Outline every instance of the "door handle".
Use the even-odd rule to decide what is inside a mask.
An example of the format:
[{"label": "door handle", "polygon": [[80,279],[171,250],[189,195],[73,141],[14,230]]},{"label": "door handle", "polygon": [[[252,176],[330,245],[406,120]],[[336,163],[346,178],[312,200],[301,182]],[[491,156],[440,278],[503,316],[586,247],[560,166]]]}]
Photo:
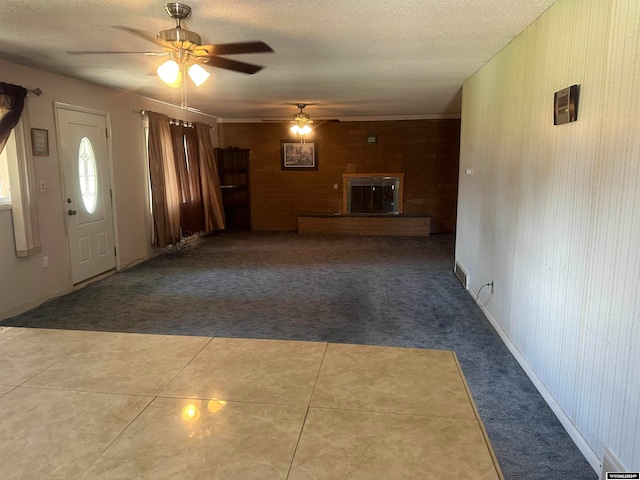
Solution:
[{"label": "door handle", "polygon": [[72,216],[77,214],[77,212],[78,211],[74,210],[69,209],[68,212],[67,212],[69,216]]}]

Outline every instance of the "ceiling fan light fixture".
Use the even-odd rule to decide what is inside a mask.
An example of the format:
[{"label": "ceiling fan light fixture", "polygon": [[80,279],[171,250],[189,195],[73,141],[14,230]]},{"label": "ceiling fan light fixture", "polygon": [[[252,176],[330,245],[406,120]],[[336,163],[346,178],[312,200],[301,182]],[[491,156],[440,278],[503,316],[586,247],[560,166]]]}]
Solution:
[{"label": "ceiling fan light fixture", "polygon": [[304,126],[296,125],[291,126],[291,130],[294,134],[305,135],[309,134],[311,131],[311,127],[308,125],[302,125]]},{"label": "ceiling fan light fixture", "polygon": [[208,72],[198,64],[192,64],[188,69],[188,74],[191,79],[197,87],[201,86],[209,77],[210,73]]},{"label": "ceiling fan light fixture", "polygon": [[157,69],[157,73],[160,78],[164,82],[169,86],[176,88],[180,86],[181,77],[180,70],[180,66],[174,60],[170,59],[160,65]]}]

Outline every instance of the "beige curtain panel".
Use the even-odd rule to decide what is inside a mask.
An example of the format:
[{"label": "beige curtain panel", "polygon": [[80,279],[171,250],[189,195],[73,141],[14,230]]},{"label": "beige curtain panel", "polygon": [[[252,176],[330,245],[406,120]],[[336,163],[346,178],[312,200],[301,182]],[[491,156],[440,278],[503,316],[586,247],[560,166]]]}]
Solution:
[{"label": "beige curtain panel", "polygon": [[210,128],[207,124],[197,123],[195,124],[199,149],[200,169],[202,195],[204,218],[204,230],[208,232],[215,230],[220,230],[225,228],[225,220],[223,203],[218,171],[213,147],[210,137]]},{"label": "beige curtain panel", "polygon": [[154,230],[154,245],[161,248],[176,244],[180,239],[180,190],[176,171],[172,138],[170,129],[169,118],[165,115],[154,112],[148,112],[149,122],[149,138],[148,142],[149,164],[152,199]]}]

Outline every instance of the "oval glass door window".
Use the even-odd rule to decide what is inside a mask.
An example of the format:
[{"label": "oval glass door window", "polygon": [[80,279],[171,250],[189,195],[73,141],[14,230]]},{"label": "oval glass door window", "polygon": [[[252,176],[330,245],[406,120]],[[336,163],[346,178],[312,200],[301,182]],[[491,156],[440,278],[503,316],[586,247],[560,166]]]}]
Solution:
[{"label": "oval glass door window", "polygon": [[80,143],[78,155],[78,171],[81,195],[85,208],[90,215],[95,212],[97,201],[97,189],[96,164],[94,152],[90,141],[87,137],[83,137]]}]

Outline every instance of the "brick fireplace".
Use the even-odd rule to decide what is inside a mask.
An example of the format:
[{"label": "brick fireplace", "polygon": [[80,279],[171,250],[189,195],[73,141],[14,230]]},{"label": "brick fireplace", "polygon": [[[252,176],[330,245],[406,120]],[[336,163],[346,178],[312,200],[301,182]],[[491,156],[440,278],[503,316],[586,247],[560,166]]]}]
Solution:
[{"label": "brick fireplace", "polygon": [[298,232],[304,234],[330,234],[392,236],[429,236],[430,230],[431,216],[418,214],[408,215],[403,213],[404,173],[361,173],[359,174],[343,174],[343,194],[342,211],[337,213],[307,213],[298,216]]},{"label": "brick fireplace", "polygon": [[350,173],[343,175],[343,194],[342,213],[383,214],[403,214],[404,180],[404,173]]}]

